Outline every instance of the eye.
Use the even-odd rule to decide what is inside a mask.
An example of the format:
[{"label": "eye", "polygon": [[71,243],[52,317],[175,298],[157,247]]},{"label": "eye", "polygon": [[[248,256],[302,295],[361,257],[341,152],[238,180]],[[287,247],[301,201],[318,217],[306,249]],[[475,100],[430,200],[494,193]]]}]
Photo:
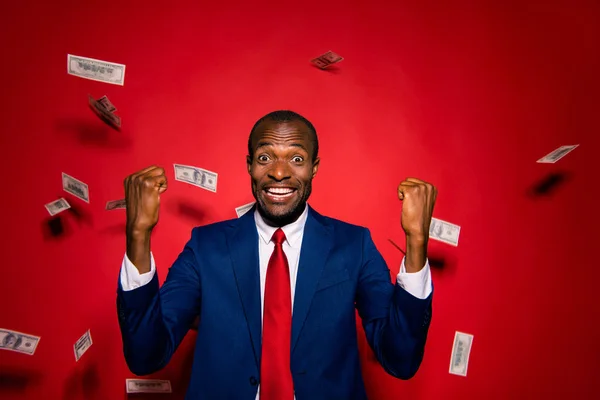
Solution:
[{"label": "eye", "polygon": [[296,163],[300,163],[304,161],[303,157],[299,156],[294,156],[292,159],[292,161]]},{"label": "eye", "polygon": [[257,157],[257,160],[260,162],[266,162],[270,159],[269,158],[266,154],[262,154]]}]

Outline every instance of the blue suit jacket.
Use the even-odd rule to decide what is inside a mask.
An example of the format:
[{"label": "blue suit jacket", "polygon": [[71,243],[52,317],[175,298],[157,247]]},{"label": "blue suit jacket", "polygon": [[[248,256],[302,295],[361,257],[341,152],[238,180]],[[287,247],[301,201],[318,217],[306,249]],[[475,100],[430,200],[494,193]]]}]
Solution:
[{"label": "blue suit jacket", "polygon": [[[217,399],[254,400],[260,380],[261,334],[261,306],[259,272],[258,236],[252,210],[240,218],[194,228],[190,240],[169,271],[165,282],[160,289],[156,275],[150,283],[131,291],[124,292],[119,283],[117,305],[126,361],[131,371],[138,376],[157,371],[166,365],[196,317],[200,317],[190,384],[185,399]],[[415,374],[422,360],[431,314],[432,295],[424,300],[417,299],[396,284],[391,283],[389,269],[375,246],[367,229],[322,216],[309,207],[300,256],[293,311],[291,346],[291,368],[297,400],[366,399],[358,354],[355,309],[359,312],[367,339],[377,358],[389,374],[406,380]]]}]

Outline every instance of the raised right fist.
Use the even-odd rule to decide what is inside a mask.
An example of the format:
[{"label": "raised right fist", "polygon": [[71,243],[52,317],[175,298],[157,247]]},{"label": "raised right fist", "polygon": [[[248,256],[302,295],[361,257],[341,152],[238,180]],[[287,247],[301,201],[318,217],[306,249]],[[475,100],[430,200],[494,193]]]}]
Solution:
[{"label": "raised right fist", "polygon": [[167,180],[164,169],[156,166],[151,166],[129,176],[124,180],[127,220],[127,235],[149,234],[157,223],[159,215],[160,195],[167,190]]}]

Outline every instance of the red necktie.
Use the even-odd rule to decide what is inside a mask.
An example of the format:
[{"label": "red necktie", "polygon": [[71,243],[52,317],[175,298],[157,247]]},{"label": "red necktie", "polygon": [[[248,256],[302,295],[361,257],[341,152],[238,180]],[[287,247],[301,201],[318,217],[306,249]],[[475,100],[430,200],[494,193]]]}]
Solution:
[{"label": "red necktie", "polygon": [[265,282],[262,349],[261,362],[260,400],[293,400],[294,392],[290,365],[291,325],[292,320],[291,293],[288,262],[282,247],[285,236],[284,232],[279,228],[275,232],[271,240],[275,243],[274,250],[269,260]]}]

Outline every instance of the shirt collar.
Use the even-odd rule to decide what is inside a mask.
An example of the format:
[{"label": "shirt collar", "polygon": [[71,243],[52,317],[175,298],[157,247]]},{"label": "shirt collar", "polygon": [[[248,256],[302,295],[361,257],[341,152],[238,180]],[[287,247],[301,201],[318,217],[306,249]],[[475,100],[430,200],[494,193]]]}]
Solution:
[{"label": "shirt collar", "polygon": [[[304,211],[296,221],[285,226],[281,227],[286,237],[288,244],[293,248],[299,244],[299,240],[302,236],[308,213],[308,205],[306,205]],[[277,228],[269,225],[264,221],[257,208],[254,213],[254,217],[258,233],[261,239],[267,244],[270,242],[273,235]]]}]

